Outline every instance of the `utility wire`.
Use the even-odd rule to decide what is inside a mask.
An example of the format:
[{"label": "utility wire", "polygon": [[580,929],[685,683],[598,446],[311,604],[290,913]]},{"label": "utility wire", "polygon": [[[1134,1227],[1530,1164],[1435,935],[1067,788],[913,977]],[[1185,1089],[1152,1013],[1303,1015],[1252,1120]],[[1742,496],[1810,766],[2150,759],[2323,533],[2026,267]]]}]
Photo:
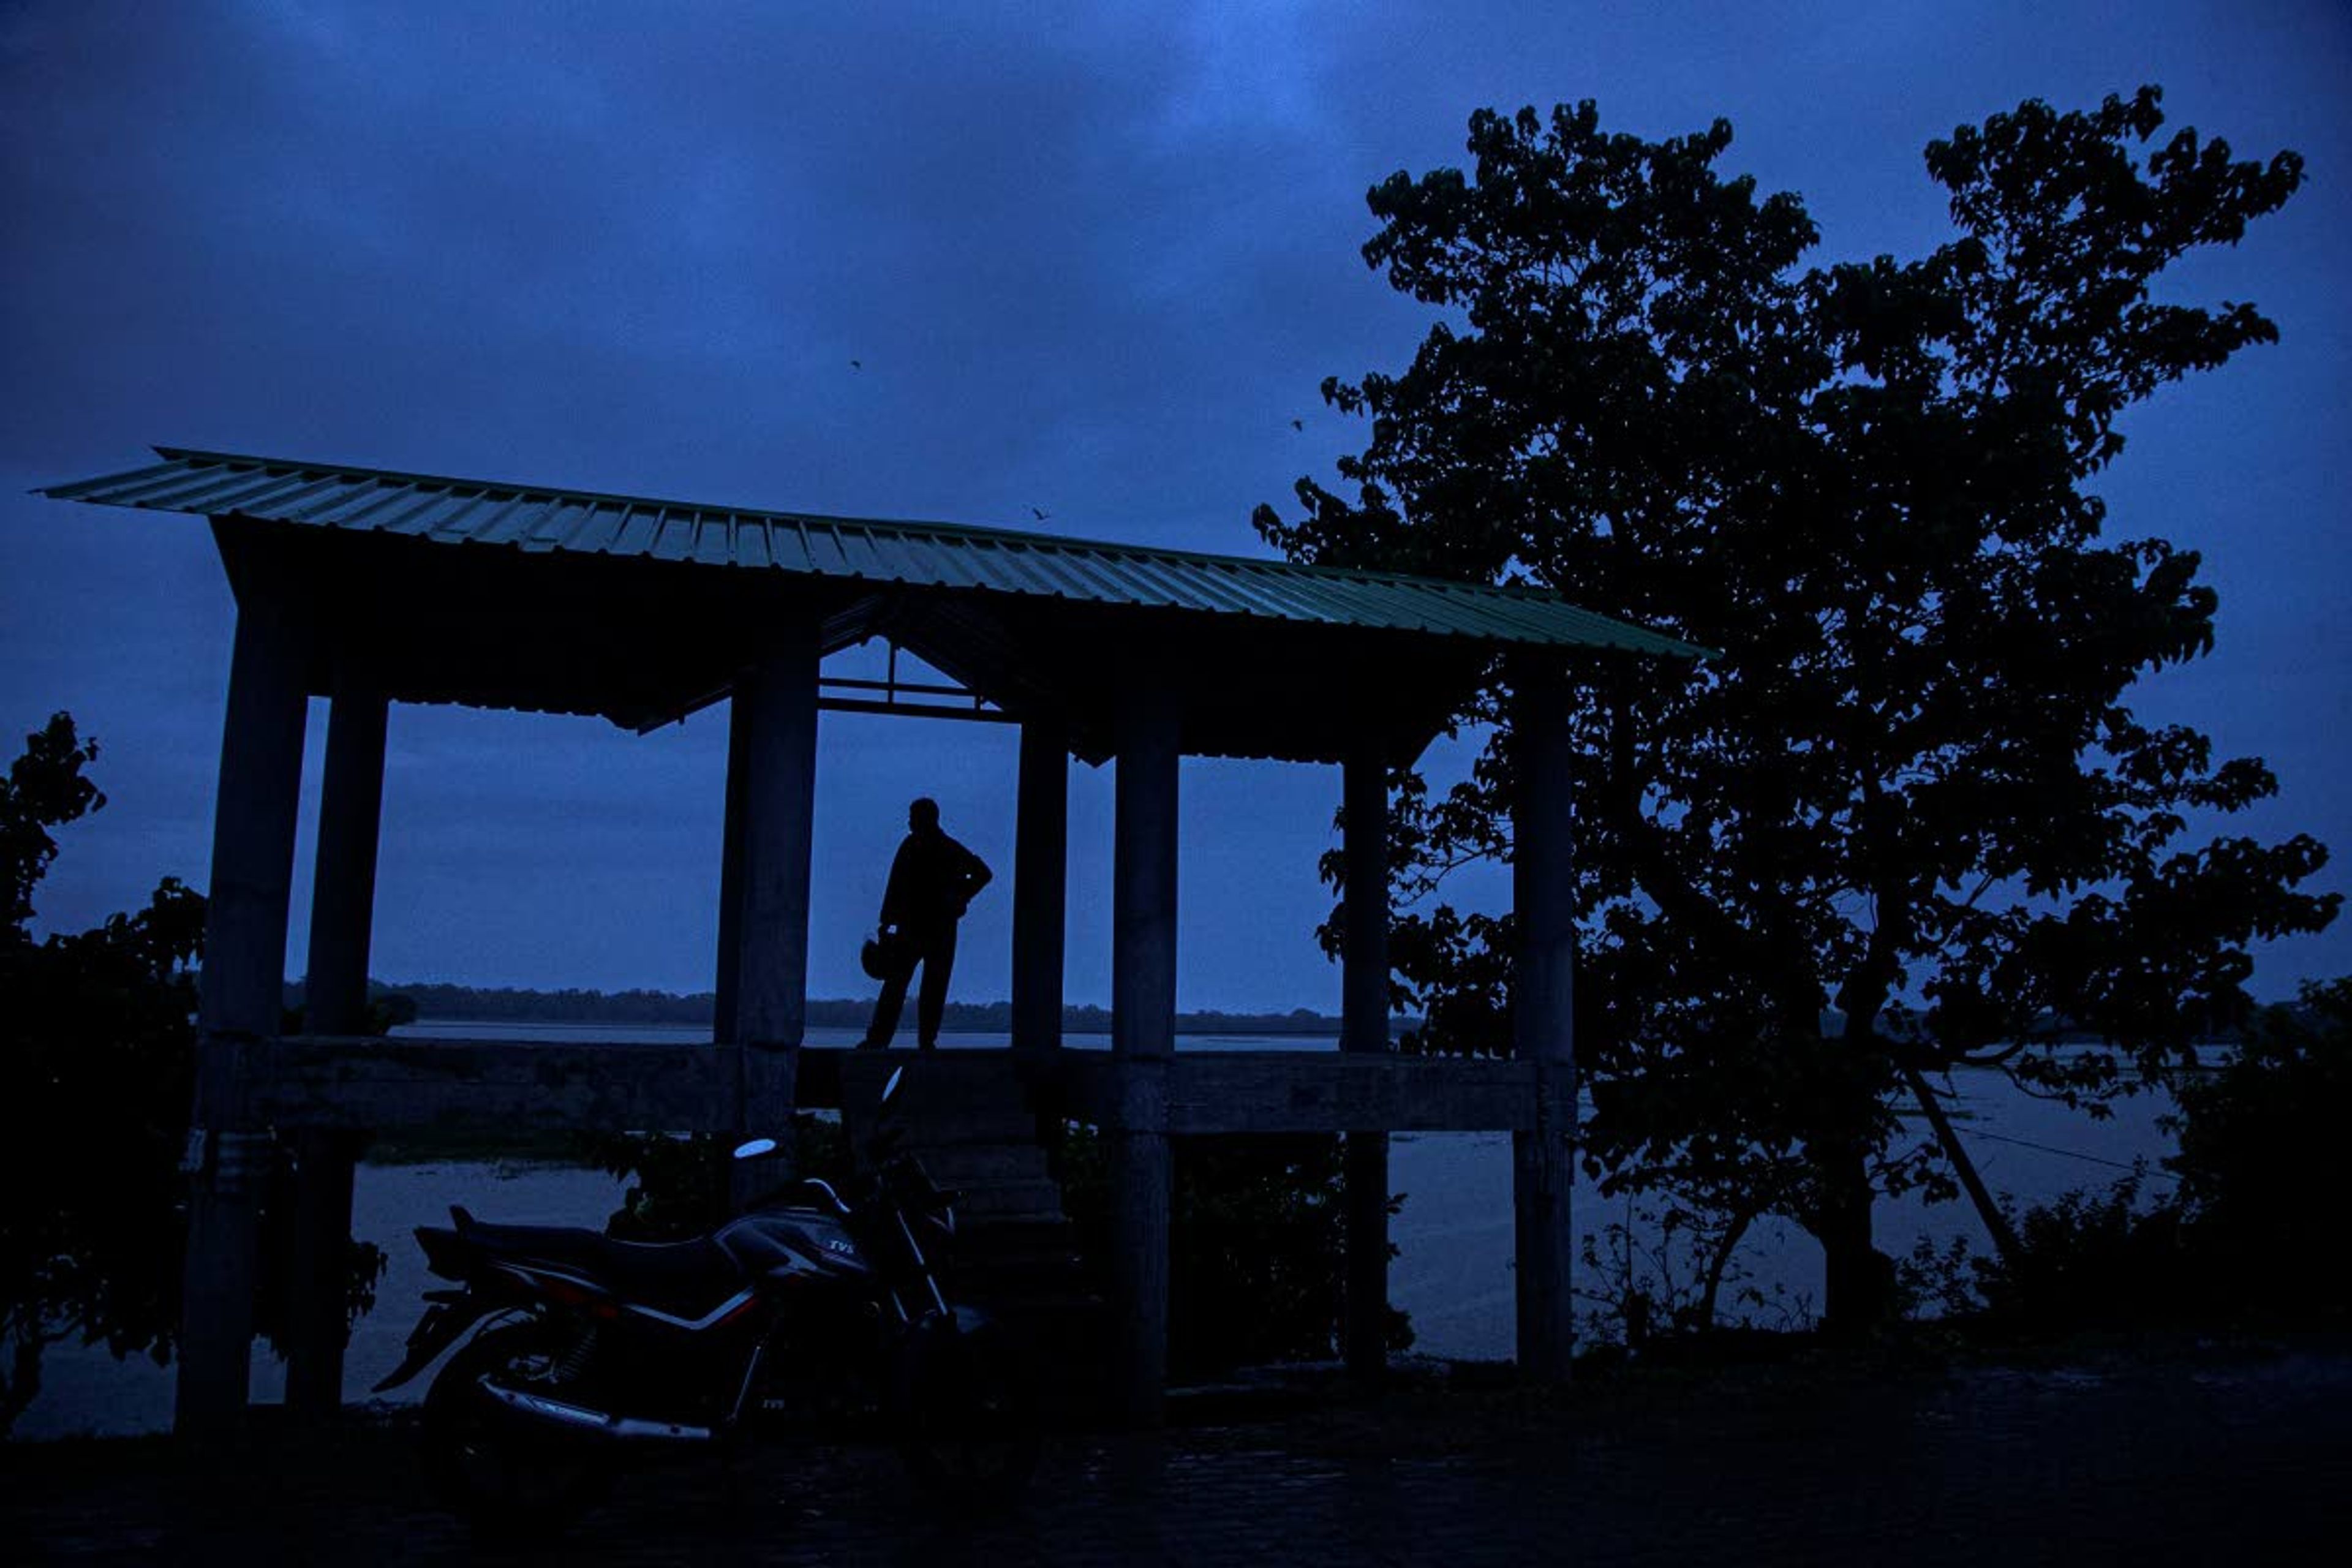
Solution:
[{"label": "utility wire", "polygon": [[2179,1181],[2175,1174],[2138,1163],[2122,1162],[1976,1129],[1969,1129],[1969,1136],[1975,1138],[1999,1142],[2116,1169],[2134,1172],[2169,1181]]}]

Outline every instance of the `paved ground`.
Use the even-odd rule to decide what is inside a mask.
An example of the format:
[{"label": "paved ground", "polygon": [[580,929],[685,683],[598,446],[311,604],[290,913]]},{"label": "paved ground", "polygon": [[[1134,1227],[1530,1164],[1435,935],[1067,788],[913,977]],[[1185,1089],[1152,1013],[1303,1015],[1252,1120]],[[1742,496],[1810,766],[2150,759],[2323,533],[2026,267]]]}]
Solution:
[{"label": "paved ground", "polygon": [[1261,1421],[1182,1426],[1156,1436],[1068,1438],[1051,1450],[1026,1504],[1005,1518],[961,1528],[926,1510],[886,1452],[776,1446],[754,1453],[734,1500],[709,1472],[672,1468],[631,1475],[566,1539],[533,1557],[488,1551],[425,1503],[404,1425],[365,1424],[321,1445],[260,1437],[248,1456],[194,1463],[156,1440],[0,1448],[0,1561],[415,1563],[530,1560],[611,1564],[1026,1563],[1674,1563],[2132,1564],[2344,1562],[2352,1518],[2352,1353],[2332,1351],[2253,1357],[2208,1355],[1999,1368],[1724,1373],[1581,1389],[1562,1403],[1503,1393],[1411,1394]]}]

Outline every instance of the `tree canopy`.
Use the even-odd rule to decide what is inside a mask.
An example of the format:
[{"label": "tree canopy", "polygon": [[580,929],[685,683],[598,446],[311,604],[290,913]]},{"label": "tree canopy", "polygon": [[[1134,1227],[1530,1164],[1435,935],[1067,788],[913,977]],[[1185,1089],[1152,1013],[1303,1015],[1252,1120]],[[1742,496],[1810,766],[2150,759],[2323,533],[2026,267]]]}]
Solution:
[{"label": "tree canopy", "polygon": [[[2302,183],[2295,153],[2251,162],[2187,129],[2160,140],[2160,93],[2150,88],[2071,113],[2032,100],[1927,146],[1927,173],[1948,192],[1955,237],[1922,258],[1803,268],[1818,232],[1799,197],[1719,173],[1730,125],[1658,142],[1603,131],[1594,104],[1471,118],[1468,168],[1395,174],[1372,190],[1368,262],[1438,316],[1403,371],[1324,384],[1327,401],[1370,422],[1365,449],[1339,462],[1339,488],[1302,479],[1295,518],[1260,508],[1261,533],[1297,559],[1541,585],[1722,652],[1706,664],[1597,659],[1574,668],[1580,950],[1579,1048],[1594,1096],[1586,1157],[1618,1184],[1659,1182],[1795,1217],[1825,1245],[1832,1321],[1883,1310],[1887,1268],[1870,1242],[1873,1194],[1952,1178],[1934,1146],[1897,1136],[1895,1097],[1961,1062],[1997,1063],[2042,1092],[2093,1096],[2244,1016],[2251,941],[2323,926],[2337,900],[2299,889],[2326,859],[2318,843],[2191,832],[2276,789],[2258,759],[2221,760],[2195,729],[2143,722],[2127,700],[2139,676],[2210,650],[2217,604],[2195,554],[2143,531],[2115,538],[2092,481],[2124,451],[2120,416],[2162,385],[2277,335],[2252,304],[2181,304],[2157,288],[2168,265],[2196,247],[2233,242]],[[1445,903],[1445,870],[1508,849],[1509,737],[1496,731],[1468,780],[1434,799],[1414,775],[1396,779],[1399,1001],[1426,1014],[1423,1049],[1504,1049],[1511,922]],[[2052,1049],[2063,1030],[2091,1033],[2107,1049]],[[1494,718],[1492,686],[1461,721]]]},{"label": "tree canopy", "polygon": [[35,940],[33,892],[58,850],[54,831],[104,805],[104,797],[84,772],[99,752],[61,712],[33,734],[0,784],[0,868],[12,901],[0,934],[0,994],[7,998],[5,1042],[0,1042],[0,1433],[37,1394],[44,1347],[68,1336],[166,1359],[173,1342],[179,1298],[181,1159],[193,1087],[194,987],[192,966],[201,949],[205,900],[172,878],[163,880],[146,907],[87,932]]},{"label": "tree canopy", "polygon": [[[100,752],[62,711],[34,733],[0,783],[0,876],[11,900],[0,940],[0,1436],[37,1395],[46,1347],[68,1340],[168,1363],[176,1341],[185,1238],[184,1158],[194,1081],[196,978],[205,923],[205,900],[174,878],[163,878],[142,910],[112,915],[95,930],[36,938],[31,929],[37,887],[59,850],[55,832],[103,807],[106,799],[86,772]],[[284,1329],[291,1255],[289,1171],[283,1157],[273,1162],[263,1190],[256,1326],[275,1345]],[[347,1310],[354,1316],[370,1306],[383,1256],[372,1243],[347,1243]]]}]

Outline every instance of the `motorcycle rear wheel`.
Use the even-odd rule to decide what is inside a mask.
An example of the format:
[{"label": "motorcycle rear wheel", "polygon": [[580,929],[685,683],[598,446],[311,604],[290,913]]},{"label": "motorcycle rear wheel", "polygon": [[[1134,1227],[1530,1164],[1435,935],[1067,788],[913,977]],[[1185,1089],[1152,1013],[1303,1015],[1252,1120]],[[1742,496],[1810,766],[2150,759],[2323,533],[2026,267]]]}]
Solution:
[{"label": "motorcycle rear wheel", "polygon": [[424,1401],[423,1458],[428,1479],[445,1505],[485,1534],[505,1537],[561,1527],[585,1510],[610,1482],[611,1464],[580,1441],[535,1434],[493,1403],[479,1386],[485,1375],[515,1385],[543,1377],[553,1351],[547,1324],[525,1322],[488,1330],[460,1349],[436,1378]]}]

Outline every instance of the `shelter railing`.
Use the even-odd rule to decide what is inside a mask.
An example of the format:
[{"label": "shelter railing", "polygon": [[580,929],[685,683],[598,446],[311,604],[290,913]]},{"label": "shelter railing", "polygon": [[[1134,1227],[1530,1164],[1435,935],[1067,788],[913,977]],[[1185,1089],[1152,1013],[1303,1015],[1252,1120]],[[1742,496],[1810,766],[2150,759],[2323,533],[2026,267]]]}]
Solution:
[{"label": "shelter railing", "polygon": [[1285,1050],[1181,1052],[1155,1059],[1072,1049],[861,1053],[846,1047],[806,1047],[789,1053],[709,1044],[637,1044],[294,1036],[247,1045],[241,1056],[246,1102],[257,1123],[360,1130],[466,1125],[488,1129],[719,1131],[760,1123],[759,1100],[771,1115],[794,1109],[840,1109],[847,1079],[901,1065],[950,1089],[959,1079],[978,1087],[1017,1075],[1042,1110],[1100,1125],[1181,1135],[1367,1131],[1525,1131],[1564,1120],[1538,1099],[1564,1092],[1564,1075],[1538,1061]]}]

